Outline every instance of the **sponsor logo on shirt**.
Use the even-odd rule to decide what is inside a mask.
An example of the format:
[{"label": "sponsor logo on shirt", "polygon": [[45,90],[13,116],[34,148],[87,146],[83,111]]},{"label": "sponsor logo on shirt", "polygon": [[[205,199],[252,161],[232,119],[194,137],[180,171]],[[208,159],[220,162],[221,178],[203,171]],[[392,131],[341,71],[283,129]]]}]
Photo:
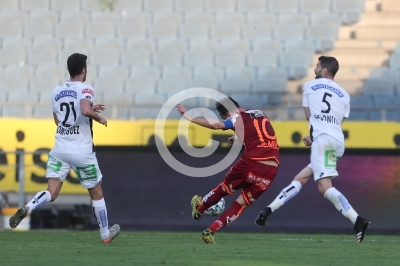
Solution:
[{"label": "sponsor logo on shirt", "polygon": [[94,96],[94,91],[88,88],[86,88],[82,90],[82,94],[86,94],[84,93],[90,94],[93,98]]},{"label": "sponsor logo on shirt", "polygon": [[57,101],[62,98],[65,97],[72,97],[76,99],[77,99],[77,93],[75,91],[71,90],[64,90],[62,91],[58,94],[55,96],[55,100]]},{"label": "sponsor logo on shirt", "polygon": [[321,89],[327,89],[333,92],[339,96],[340,98],[344,97],[343,93],[338,89],[325,84],[318,84],[311,87],[314,91]]}]

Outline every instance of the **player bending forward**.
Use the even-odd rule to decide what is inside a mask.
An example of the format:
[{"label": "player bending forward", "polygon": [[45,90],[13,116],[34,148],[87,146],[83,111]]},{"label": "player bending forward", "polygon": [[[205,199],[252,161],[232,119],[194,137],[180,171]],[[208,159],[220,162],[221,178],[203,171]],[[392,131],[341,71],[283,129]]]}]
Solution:
[{"label": "player bending forward", "polygon": [[104,105],[97,105],[93,106],[94,92],[94,88],[83,83],[86,79],[87,69],[86,56],[82,54],[72,54],[67,61],[68,70],[70,75],[70,81],[66,81],[65,85],[56,87],[53,91],[52,98],[52,107],[54,120],[57,126],[54,148],[50,151],[46,169],[46,177],[48,181],[48,186],[47,190],[38,192],[32,200],[27,203],[25,207],[20,208],[9,220],[9,224],[11,228],[16,228],[21,221],[23,219],[34,210],[48,202],[54,201],[58,196],[64,181],[70,170],[72,168],[84,188],[88,189],[89,194],[92,200],[93,211],[99,225],[101,239],[103,243],[110,243],[119,233],[121,227],[117,224],[109,228],[106,205],[103,196],[102,186],[101,185],[102,177],[94,150],[92,134],[92,119],[107,127],[107,121],[96,113],[104,110]]},{"label": "player bending forward", "polygon": [[365,231],[369,226],[370,222],[365,218],[360,217],[346,199],[345,196],[332,186],[332,178],[339,176],[336,167],[336,162],[343,154],[345,149],[344,142],[344,137],[341,126],[344,119],[349,116],[350,108],[350,98],[348,93],[333,80],[339,68],[339,62],[333,57],[320,56],[315,71],[316,79],[305,83],[303,89],[303,100],[302,104],[304,108],[306,118],[309,122],[310,130],[310,136],[305,137],[303,141],[306,146],[311,146],[311,163],[298,173],[289,186],[285,188],[271,204],[267,206],[260,213],[256,219],[256,223],[261,226],[265,226],[266,221],[269,215],[282,206],[299,192],[302,187],[312,176],[317,183],[319,192],[326,198],[346,217],[351,221],[356,232],[356,242],[363,242]]},{"label": "player bending forward", "polygon": [[[191,199],[192,218],[198,221],[204,211],[218,202],[224,196],[234,194],[237,190],[242,189],[241,193],[229,209],[225,210],[211,226],[203,231],[202,238],[206,243],[210,244],[215,243],[214,236],[215,232],[238,218],[245,208],[255,202],[271,184],[277,173],[279,162],[279,149],[274,130],[268,118],[263,111],[255,110],[245,110],[239,106],[239,104],[231,98],[225,98],[215,104],[222,121],[209,122],[207,119],[199,117],[191,118],[187,111],[182,105],[178,104],[177,108],[183,117],[190,121],[201,126],[215,130],[221,129],[224,130],[231,129],[235,131],[238,141],[244,144],[246,149],[239,160],[235,163],[226,175],[223,181],[203,198],[200,196],[196,195]],[[230,137],[229,141],[231,145],[235,142],[235,137]]]}]

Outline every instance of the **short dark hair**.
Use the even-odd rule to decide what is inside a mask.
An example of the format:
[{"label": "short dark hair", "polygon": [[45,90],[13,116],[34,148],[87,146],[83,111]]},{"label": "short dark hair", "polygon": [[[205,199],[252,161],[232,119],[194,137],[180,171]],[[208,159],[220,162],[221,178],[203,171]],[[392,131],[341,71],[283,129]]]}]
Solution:
[{"label": "short dark hair", "polygon": [[318,59],[322,68],[327,68],[328,72],[334,77],[339,69],[339,64],[336,58],[334,57],[324,56],[320,56]]},{"label": "short dark hair", "polygon": [[74,53],[68,57],[67,63],[68,71],[71,77],[74,78],[74,77],[79,75],[82,73],[82,69],[87,68],[87,62],[86,64],[87,57],[86,55],[77,53]]},{"label": "short dark hair", "polygon": [[232,107],[230,103],[232,102],[236,107],[237,108],[239,108],[240,107],[238,103],[233,99],[230,97],[226,97],[228,98],[224,98],[217,102],[216,103],[216,108],[220,115],[221,114],[225,114],[230,111],[235,111],[232,109],[233,110],[228,110],[228,108],[231,109]]}]

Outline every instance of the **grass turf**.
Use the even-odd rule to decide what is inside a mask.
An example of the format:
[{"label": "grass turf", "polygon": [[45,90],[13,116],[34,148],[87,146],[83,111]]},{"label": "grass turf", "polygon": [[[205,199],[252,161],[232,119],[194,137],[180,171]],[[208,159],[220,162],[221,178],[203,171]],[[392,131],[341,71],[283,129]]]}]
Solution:
[{"label": "grass turf", "polygon": [[355,237],[351,235],[252,234],[248,233],[226,233],[220,232],[215,235],[217,243],[213,245],[205,244],[200,238],[200,232],[146,232],[122,231],[118,237],[110,244],[101,244],[97,231],[52,231],[32,230],[27,232],[15,231],[0,231],[1,257],[1,265],[121,265],[225,265],[229,266],[244,265],[344,265],[398,265],[400,258],[398,247],[400,243],[398,236],[389,236],[367,235],[364,243],[359,244],[354,242]]}]

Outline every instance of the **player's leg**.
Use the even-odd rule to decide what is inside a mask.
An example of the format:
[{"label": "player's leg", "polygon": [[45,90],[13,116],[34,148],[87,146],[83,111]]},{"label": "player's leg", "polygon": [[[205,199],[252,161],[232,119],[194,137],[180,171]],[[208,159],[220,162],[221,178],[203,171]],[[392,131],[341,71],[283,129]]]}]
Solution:
[{"label": "player's leg", "polygon": [[294,179],[289,186],[285,187],[275,199],[272,203],[267,206],[261,211],[256,219],[256,224],[264,227],[268,217],[273,212],[281,207],[287,202],[291,199],[298,194],[301,188],[313,175],[313,173],[310,165],[308,165],[297,174]]},{"label": "player's leg", "polygon": [[73,156],[73,160],[71,164],[77,176],[80,181],[82,186],[87,189],[92,200],[92,206],[94,215],[98,223],[99,227],[100,235],[103,243],[111,243],[114,238],[117,237],[120,231],[120,226],[116,224],[109,228],[108,217],[106,203],[103,196],[103,192],[101,184],[102,179],[102,175],[94,152],[89,154],[77,155]]},{"label": "player's leg", "polygon": [[198,195],[196,195],[192,198],[191,202],[192,212],[192,218],[196,220],[200,219],[202,213],[210,207],[217,203],[221,200],[221,198],[229,194],[225,188],[223,183],[221,183],[215,188],[206,195],[207,196],[202,197]]},{"label": "player's leg", "polygon": [[317,143],[318,150],[312,151],[319,155],[312,160],[314,172],[314,178],[318,184],[318,189],[321,195],[322,195],[327,199],[332,202],[336,209],[349,219],[354,226],[354,230],[356,231],[356,242],[362,242],[364,238],[364,233],[370,224],[369,220],[358,215],[358,214],[350,204],[344,195],[334,187],[332,185],[332,178],[339,176],[336,167],[337,160],[344,154],[344,145],[336,140],[326,135],[321,135],[314,141],[313,145]]},{"label": "player's leg", "polygon": [[65,179],[70,169],[69,165],[63,161],[62,156],[54,152],[50,152],[47,164],[46,171],[46,176],[48,184],[47,190],[40,191],[23,207],[17,210],[17,211],[9,220],[9,224],[12,229],[16,228],[21,221],[29,214],[34,210],[47,203],[53,201],[57,198],[62,187],[63,182]]}]

